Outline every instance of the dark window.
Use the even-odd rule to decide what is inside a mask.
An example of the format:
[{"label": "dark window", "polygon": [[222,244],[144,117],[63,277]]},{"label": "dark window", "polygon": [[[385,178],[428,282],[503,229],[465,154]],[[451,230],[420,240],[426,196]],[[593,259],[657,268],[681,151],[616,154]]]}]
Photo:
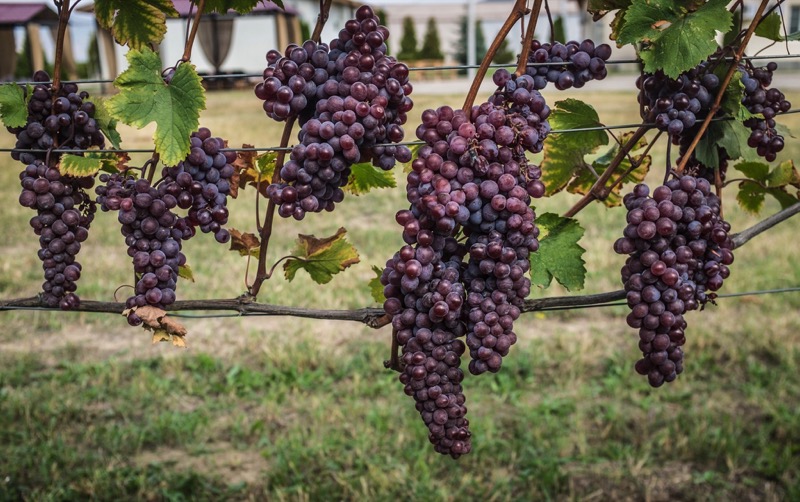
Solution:
[{"label": "dark window", "polygon": [[800,6],[791,6],[790,13],[789,33],[794,33],[800,31]]}]

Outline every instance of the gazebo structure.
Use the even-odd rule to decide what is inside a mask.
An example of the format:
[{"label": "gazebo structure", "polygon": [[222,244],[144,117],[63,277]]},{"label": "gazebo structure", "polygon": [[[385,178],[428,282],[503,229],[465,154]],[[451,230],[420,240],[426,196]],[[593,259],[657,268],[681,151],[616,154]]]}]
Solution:
[{"label": "gazebo structure", "polygon": [[[44,27],[50,29],[55,40],[58,22],[58,15],[48,7],[48,3],[44,2],[35,3],[7,2],[0,1],[0,50],[0,81],[14,80],[17,61],[17,52],[14,32],[16,27],[24,27],[26,31],[26,41],[31,68],[38,69],[44,68],[44,60],[40,29]],[[69,79],[77,78],[75,61],[70,41],[69,31],[67,31],[64,43],[63,66]]]}]

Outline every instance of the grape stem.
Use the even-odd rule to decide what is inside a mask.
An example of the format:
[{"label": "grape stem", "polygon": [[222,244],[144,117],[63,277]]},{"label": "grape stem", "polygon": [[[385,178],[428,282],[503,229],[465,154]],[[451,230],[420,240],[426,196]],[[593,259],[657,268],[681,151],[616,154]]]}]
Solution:
[{"label": "grape stem", "polygon": [[[626,177],[641,166],[641,162],[649,152],[650,150],[655,144],[661,134],[660,130],[650,143],[649,142],[644,152],[638,156],[638,160],[633,158],[629,154],[630,167],[625,172],[621,173],[619,177],[608,186],[607,190],[609,194],[613,190],[618,186],[624,183]],[[618,141],[618,142],[622,148],[622,143]]]},{"label": "grape stem", "polygon": [[[257,295],[264,280],[268,279],[271,275],[271,271],[268,273],[266,269],[266,258],[273,227],[275,210],[275,203],[271,200],[268,202],[264,224],[260,232],[261,243],[259,251],[259,259],[257,273],[249,293],[254,297]],[[284,127],[279,147],[283,148],[288,145],[296,118],[296,114],[288,118]],[[286,153],[283,149],[277,153],[275,170],[273,174],[272,183],[280,183],[280,169],[282,168]],[[257,191],[256,197],[260,197],[260,192]]]},{"label": "grape stem", "polygon": [[537,23],[539,13],[542,6],[542,0],[535,0],[527,26],[519,59],[515,74],[517,76],[524,74],[527,67],[528,59]]},{"label": "grape stem", "polygon": [[398,357],[399,344],[397,340],[397,330],[393,328],[392,333],[391,346],[390,351],[390,359],[384,361],[384,367],[398,372],[402,372],[403,368],[400,362],[399,355]]},{"label": "grape stem", "polygon": [[54,59],[52,89],[54,93],[58,92],[60,85],[64,41],[66,34],[66,30],[71,12],[70,5],[70,0],[61,0],[57,6],[58,7],[59,21],[56,39],[56,45]]},{"label": "grape stem", "polygon": [[189,34],[181,60],[181,62],[190,62],[193,45],[203,12],[206,0],[198,0],[197,5],[197,10]]},{"label": "grape stem", "polygon": [[597,181],[593,185],[589,191],[566,212],[564,214],[565,217],[572,217],[588,205],[594,200],[602,200],[608,195],[609,190],[605,188],[605,185],[611,177],[616,169],[638,142],[646,133],[650,128],[647,124],[651,120],[646,120],[633,134],[625,144],[620,149],[617,154]]},{"label": "grape stem", "polygon": [[146,175],[147,180],[151,185],[154,177],[155,171],[156,166],[160,158],[160,153],[154,152],[150,159],[148,159],[142,167],[143,175]]},{"label": "grape stem", "polygon": [[761,19],[769,0],[762,0],[745,34],[739,47],[735,53],[724,78],[719,88],[720,89],[710,110],[689,147],[681,159],[676,169],[678,174],[682,174],[688,161],[698,144],[700,140],[707,130],[711,121],[714,117],[719,109],[724,95],[724,91],[730,83],[739,63],[742,58],[747,45]]},{"label": "grape stem", "polygon": [[[516,0],[514,7],[489,48],[485,57],[477,71],[466,97],[462,109],[467,116],[471,116],[471,110],[480,87],[490,65],[503,41],[516,23],[527,14],[526,4],[526,0]],[[537,0],[537,4],[541,5],[541,0]]]},{"label": "grape stem", "polygon": [[321,34],[322,30],[328,19],[332,0],[320,0],[320,12],[318,16],[314,31],[311,36],[312,40],[319,43],[321,38]]}]

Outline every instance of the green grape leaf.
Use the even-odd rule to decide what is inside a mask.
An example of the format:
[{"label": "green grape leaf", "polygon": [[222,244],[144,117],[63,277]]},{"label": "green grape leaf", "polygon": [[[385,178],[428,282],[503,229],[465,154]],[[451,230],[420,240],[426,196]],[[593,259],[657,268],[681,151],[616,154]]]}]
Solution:
[{"label": "green grape leaf", "polygon": [[380,279],[383,271],[378,267],[373,265],[372,270],[376,276],[371,279],[368,284],[372,298],[377,303],[382,303],[385,301],[384,290],[384,286],[381,284]]},{"label": "green grape leaf", "polygon": [[127,45],[132,49],[141,49],[152,44],[159,44],[163,39],[166,32],[166,17],[177,17],[179,13],[175,10],[172,0],[95,0],[94,9],[97,21],[102,27],[112,30],[114,37],[120,45]]},{"label": "green grape leaf", "polygon": [[736,170],[740,171],[747,177],[760,183],[765,183],[768,181],[770,169],[769,165],[763,162],[742,162],[734,166]]},{"label": "green grape leaf", "polygon": [[740,5],[735,11],[733,16],[733,20],[731,28],[724,34],[723,38],[722,47],[732,45],[740,33],[742,29],[742,19],[741,12],[742,6]]},{"label": "green grape leaf", "polygon": [[554,277],[567,290],[578,290],[583,289],[586,275],[585,262],[582,257],[585,250],[578,243],[585,231],[575,219],[561,217],[553,213],[545,213],[536,217],[536,222],[542,232],[539,238],[539,250],[530,256],[532,283],[544,288],[548,287]]},{"label": "green grape leaf", "polygon": [[165,165],[175,165],[186,157],[190,150],[190,134],[198,129],[200,111],[205,109],[205,95],[201,80],[193,65],[186,63],[180,64],[176,69],[170,84],[165,83],[161,75],[161,61],[157,53],[145,48],[143,51],[130,50],[127,55],[129,67],[113,82],[120,92],[106,101],[106,105],[111,116],[128,125],[141,128],[152,122],[156,123],[154,138],[156,151]]},{"label": "green grape leaf", "polygon": [[0,118],[6,127],[24,127],[27,123],[28,111],[24,88],[14,83],[0,85]]},{"label": "green grape leaf", "polygon": [[772,12],[771,14],[761,20],[755,30],[755,35],[766,38],[773,41],[779,42],[784,40],[782,33],[782,20],[780,16],[777,12]]},{"label": "green grape leaf", "polygon": [[290,281],[294,279],[297,271],[302,269],[306,271],[317,284],[326,284],[332,279],[333,275],[360,261],[357,250],[345,239],[346,231],[342,226],[333,236],[321,239],[311,235],[298,234],[297,247],[293,253],[295,257],[287,259],[284,265],[285,277]]},{"label": "green grape leaf", "polygon": [[597,21],[611,11],[619,9],[626,9],[631,4],[632,0],[588,0],[587,11],[593,15],[594,21]]},{"label": "green grape leaf", "polygon": [[758,214],[763,206],[765,198],[766,188],[756,182],[744,181],[739,184],[739,191],[737,194],[736,199],[740,207],[746,211],[754,214]]},{"label": "green grape leaf", "polygon": [[659,69],[672,78],[677,78],[680,73],[694,67],[715,51],[718,47],[715,37],[717,31],[726,32],[732,24],[732,15],[727,9],[728,0],[710,0],[693,11],[688,10],[683,3],[670,0],[635,1],[626,12],[623,25],[619,31],[618,42],[624,44],[636,44],[643,41],[648,44],[639,52],[646,72],[652,73]]},{"label": "green grape leaf", "polygon": [[792,132],[790,128],[784,124],[776,123],[775,128],[777,133],[785,138],[797,138]]},{"label": "green grape leaf", "polygon": [[[223,14],[227,13],[230,10],[234,10],[240,14],[246,14],[250,12],[260,3],[264,0],[206,0],[204,12],[208,13],[215,12]],[[282,0],[272,0],[272,3],[276,4],[280,9],[285,9],[284,5]],[[193,4],[198,4],[198,0],[192,0]]]},{"label": "green grape leaf", "polygon": [[376,188],[393,188],[397,186],[394,175],[391,171],[384,171],[375,167],[368,162],[351,165],[351,173],[348,182],[344,189],[357,196],[365,194]]},{"label": "green grape leaf", "polygon": [[122,153],[119,155],[112,153],[95,152],[89,151],[82,155],[65,154],[60,159],[59,170],[62,175],[77,177],[84,177],[93,176],[102,170],[108,172],[116,172],[121,159],[127,159],[127,154]]},{"label": "green grape leaf", "polygon": [[191,268],[188,264],[184,264],[179,266],[178,275],[179,277],[194,283],[195,279]]},{"label": "green grape leaf", "polygon": [[107,137],[115,149],[120,149],[120,146],[122,139],[118,131],[116,130],[117,120],[110,115],[107,107],[106,100],[100,97],[93,97],[92,99],[96,109],[94,118],[100,131]]},{"label": "green grape leaf", "polygon": [[719,148],[724,148],[731,160],[743,157],[748,160],[752,159],[755,152],[747,146],[747,140],[750,135],[749,129],[740,122],[735,120],[711,121],[706,132],[697,144],[695,155],[699,161],[709,167],[714,168],[719,166]]},{"label": "green grape leaf", "polygon": [[792,185],[800,189],[800,176],[794,164],[793,160],[788,160],[781,163],[772,170],[769,174],[766,181],[768,187],[784,187],[787,185]]},{"label": "green grape leaf", "polygon": [[[575,176],[588,168],[583,156],[593,153],[600,147],[608,144],[608,136],[606,132],[601,130],[570,133],[551,134],[545,142],[542,163],[541,161],[542,181],[546,187],[546,195],[551,195],[564,189]],[[549,118],[550,123],[553,130],[567,130],[601,126],[596,110],[588,104],[575,99],[569,99],[562,101],[556,102]]]},{"label": "green grape leaf", "polygon": [[[602,203],[608,207],[620,206],[622,200],[622,191],[625,184],[643,182],[651,166],[652,160],[651,155],[636,155],[635,152],[647,146],[647,138],[642,138],[632,150],[630,155],[637,164],[636,168],[631,170],[624,178],[622,183],[618,185],[602,199]],[[597,178],[589,169],[585,169],[570,183],[567,189],[570,193],[583,195],[587,194],[595,182]],[[620,149],[619,144],[615,143],[603,155],[595,160],[591,165],[598,176],[602,176]],[[632,168],[630,159],[627,155],[620,163],[616,170],[620,175]],[[633,133],[627,133],[619,139],[624,145]]]},{"label": "green grape leaf", "polygon": [[800,40],[800,31],[789,34],[786,38],[786,41],[795,41]]},{"label": "green grape leaf", "polygon": [[231,236],[230,247],[230,251],[237,251],[242,256],[250,256],[255,258],[259,258],[260,247],[261,243],[259,237],[251,233],[244,233],[230,227],[229,232]]},{"label": "green grape leaf", "polygon": [[737,201],[742,208],[747,211],[754,214],[758,214],[763,207],[766,195],[770,195],[777,200],[783,209],[784,209],[798,202],[798,197],[789,193],[786,189],[786,186],[774,187],[768,187],[754,181],[746,180],[739,183],[739,191],[736,197]]}]

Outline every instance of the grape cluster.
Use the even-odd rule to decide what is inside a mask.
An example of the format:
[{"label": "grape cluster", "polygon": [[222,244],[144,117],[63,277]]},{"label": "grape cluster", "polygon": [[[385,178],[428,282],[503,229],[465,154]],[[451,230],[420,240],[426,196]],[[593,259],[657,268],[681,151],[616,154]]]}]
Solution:
[{"label": "grape cluster", "polygon": [[[56,147],[60,149],[85,149],[93,146],[104,147],[104,138],[95,119],[96,107],[88,98],[89,94],[84,91],[79,92],[77,84],[64,82],[55,93],[51,87],[49,75],[43,71],[37,71],[33,78],[35,82],[41,82],[34,85],[28,104],[28,117],[26,126],[8,129],[17,136],[16,149],[39,149],[46,150]],[[12,151],[12,157],[26,164],[31,164],[36,160],[45,160],[47,152],[30,152]],[[55,161],[55,153],[51,156]]]},{"label": "grape cluster", "polygon": [[[170,210],[178,206],[176,197],[152,187],[147,179],[137,179],[125,173],[105,174],[100,175],[101,184],[96,188],[97,200],[103,211],[117,211],[119,221],[122,225],[121,229],[138,278],[134,294],[125,302],[128,308],[150,305],[162,308],[174,302],[179,267],[187,260],[181,250],[181,240],[187,237],[174,227],[179,218]],[[141,325],[141,319],[133,312],[127,317],[130,325]]]},{"label": "grape cluster", "polygon": [[[457,458],[471,450],[469,423],[465,416],[467,411],[461,382],[465,376],[460,368],[460,357],[466,350],[463,342],[456,338],[464,335],[464,326],[460,320],[464,294],[464,288],[460,281],[461,258],[464,249],[452,238],[446,238],[434,231],[423,229],[417,233],[417,246],[406,245],[389,260],[381,278],[386,296],[385,309],[391,315],[397,341],[402,348],[403,370],[399,378],[404,387],[405,393],[415,399],[417,409],[429,430],[429,439],[437,452]],[[398,221],[411,222],[412,214],[408,211],[398,213]]]},{"label": "grape cluster", "polygon": [[84,190],[92,187],[94,179],[90,177],[84,178],[63,177],[56,168],[49,167],[39,160],[35,160],[20,173],[22,189],[19,199],[20,205],[36,210],[38,214],[29,221],[31,226],[39,237],[40,249],[38,254],[44,270],[44,277],[42,301],[45,305],[68,310],[75,308],[79,305],[79,299],[75,292],[77,288],[76,282],[80,276],[82,266],[75,260],[82,244],[88,237],[88,228],[94,216],[96,206]]},{"label": "grape cluster", "polygon": [[351,164],[371,161],[375,166],[385,170],[391,169],[397,161],[407,162],[412,159],[408,147],[389,144],[402,141],[404,135],[403,126],[414,103],[409,97],[413,89],[408,80],[408,67],[386,54],[386,40],[389,34],[369,6],[362,6],[329,45],[307,41],[302,46],[290,45],[282,56],[275,50],[266,54],[269,66],[264,72],[264,81],[256,85],[255,93],[264,103],[265,113],[278,121],[297,115],[302,126],[298,138],[301,142],[291,150],[290,159],[279,171],[282,182],[270,185],[266,193],[276,205],[281,216],[302,219],[307,212],[330,211],[345,196],[341,188],[348,183]]},{"label": "grape cluster", "polygon": [[728,266],[733,262],[732,242],[729,237],[730,225],[720,217],[720,199],[710,191],[710,184],[703,178],[685,175],[656,188],[651,195],[647,185],[640,184],[624,197],[628,223],[621,238],[614,243],[614,251],[620,254],[629,255],[621,271],[630,310],[627,320],[628,325],[639,330],[639,347],[644,356],[634,365],[637,372],[648,377],[650,385],[657,387],[676,378],[683,371],[683,348],[687,324],[684,315],[687,311],[699,309],[716,297],[716,292],[730,273]]},{"label": "grape cluster", "polygon": [[771,62],[762,68],[752,68],[740,65],[739,70],[745,91],[743,103],[751,113],[763,115],[763,119],[755,117],[745,120],[745,125],[751,129],[751,134],[748,140],[748,146],[755,148],[758,154],[770,162],[776,159],[777,153],[784,149],[784,138],[775,130],[776,124],[775,115],[791,110],[791,103],[785,99],[785,95],[776,88],[769,88],[772,81],[772,76],[777,66],[776,62]]},{"label": "grape cluster", "polygon": [[[656,127],[670,134],[675,144],[680,144],[683,152],[699,130],[699,125],[707,116],[720,89],[720,81],[710,61],[705,61],[674,79],[668,77],[660,70],[653,74],[645,74],[639,77],[636,84],[639,91],[639,101],[645,113],[651,115]],[[763,117],[752,117],[743,122],[752,130],[747,144],[768,161],[773,161],[784,146],[784,138],[776,130],[775,116],[790,109],[791,105],[779,89],[769,88],[777,64],[772,62],[762,68],[753,68],[745,64],[739,64],[738,69],[744,91],[742,103],[751,114],[759,114]],[[727,153],[720,149],[720,153],[727,161]]]},{"label": "grape cluster", "polygon": [[565,90],[573,87],[580,88],[592,80],[603,80],[607,75],[606,63],[612,52],[611,47],[607,44],[596,45],[592,40],[586,39],[581,42],[569,41],[565,44],[559,42],[549,43],[542,43],[536,39],[532,41],[528,59],[529,65],[526,69],[526,74],[532,77],[534,82],[534,89],[540,90],[546,87],[548,83],[553,83],[558,90]]},{"label": "grape cluster", "polygon": [[721,81],[715,74],[710,72],[708,62],[703,62],[698,67],[691,69],[675,79],[668,77],[660,70],[653,74],[646,74],[639,77],[636,84],[639,91],[639,102],[647,112],[651,112],[655,124],[660,130],[668,132],[673,138],[688,137],[693,138],[692,128],[706,117],[712,105]]},{"label": "grape cluster", "polygon": [[[469,114],[446,106],[424,112],[416,134],[425,144],[420,148],[407,179],[407,197],[411,208],[397,212],[396,220],[403,228],[402,236],[406,245],[388,261],[381,277],[386,301],[383,307],[390,316],[403,352],[401,382],[415,399],[437,451],[455,456],[468,452],[470,447],[461,383],[460,355],[467,349],[458,338],[466,335],[466,344],[470,349],[470,371],[475,374],[499,370],[503,358],[517,339],[512,327],[530,290],[530,281],[523,275],[529,270],[528,254],[539,247],[530,200],[544,194],[540,168],[529,164],[525,152],[539,152],[549,129],[549,108],[534,86],[533,78],[527,75],[515,78],[501,69],[502,86],[489,101],[473,108]],[[451,387],[442,387],[441,381],[454,386],[454,394],[441,397]],[[464,245],[454,238],[461,230],[466,238]]]},{"label": "grape cluster", "polygon": [[223,139],[212,136],[209,129],[202,127],[190,136],[191,150],[186,159],[173,166],[163,168],[162,173],[163,178],[157,189],[162,197],[168,194],[176,199],[178,208],[189,210],[186,218],[179,218],[175,226],[183,235],[183,240],[193,236],[198,226],[203,233],[213,233],[217,242],[226,243],[230,240],[230,232],[222,226],[228,222],[227,198],[230,194],[231,178],[236,171],[232,164],[236,159],[236,151],[219,151],[227,146]]}]

